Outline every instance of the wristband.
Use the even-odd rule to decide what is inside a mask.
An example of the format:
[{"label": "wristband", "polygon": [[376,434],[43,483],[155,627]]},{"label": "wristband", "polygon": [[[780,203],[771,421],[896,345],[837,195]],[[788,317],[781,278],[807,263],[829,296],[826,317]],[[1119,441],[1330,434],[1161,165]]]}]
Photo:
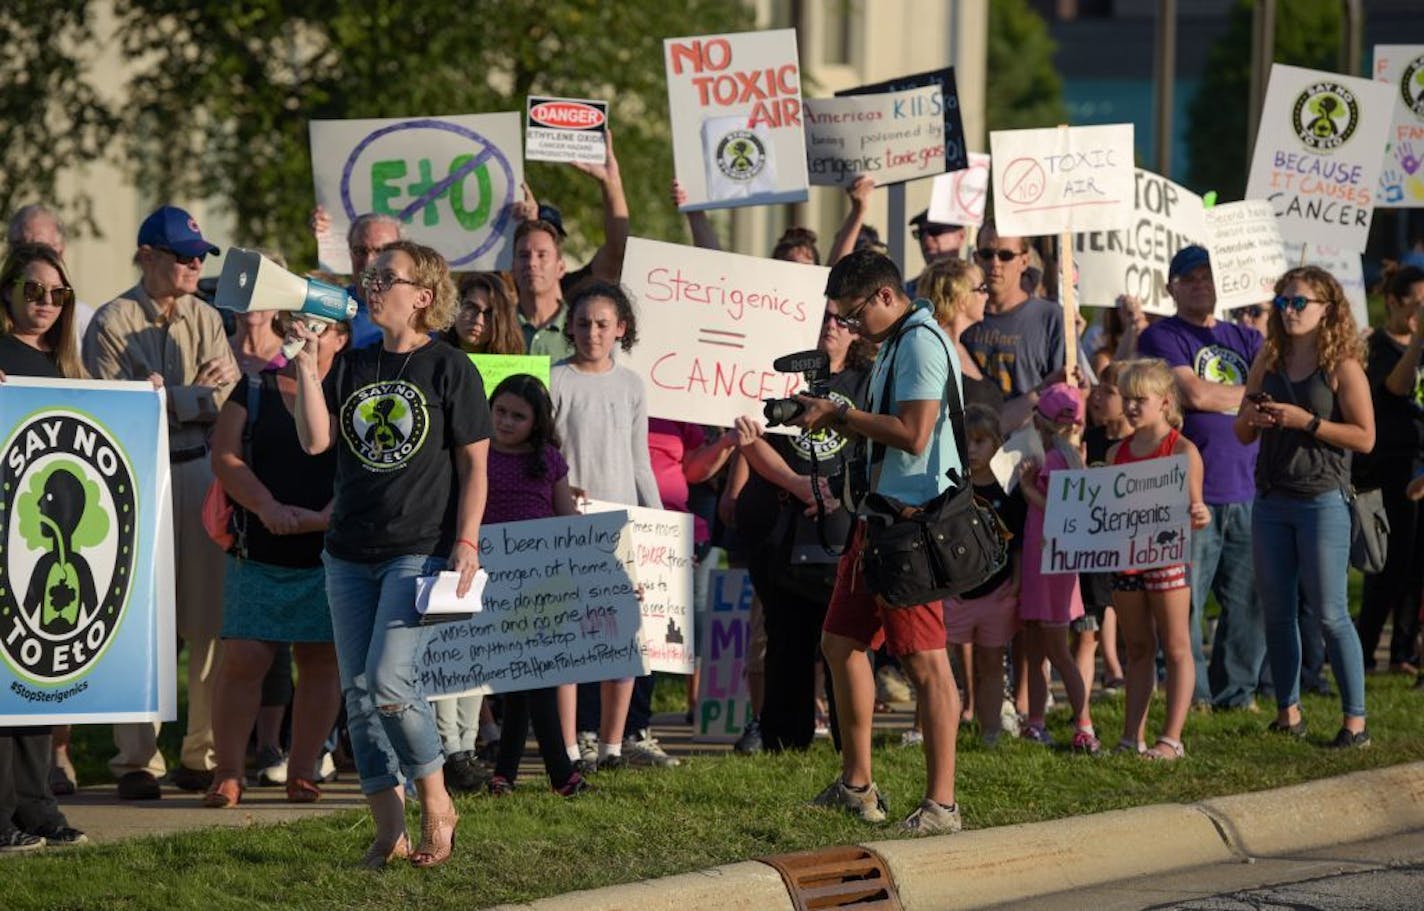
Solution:
[{"label": "wristband", "polygon": [[1307,434],[1313,437],[1316,435],[1322,420],[1318,415],[1313,417],[1304,429]]},{"label": "wristband", "polygon": [[837,408],[834,419],[834,424],[838,427],[844,427],[847,421],[850,408],[849,403],[842,402]]},{"label": "wristband", "polygon": [[479,551],[479,547],[476,543],[464,538],[459,538],[456,542],[456,548],[460,545],[464,545],[474,550],[478,555]]}]

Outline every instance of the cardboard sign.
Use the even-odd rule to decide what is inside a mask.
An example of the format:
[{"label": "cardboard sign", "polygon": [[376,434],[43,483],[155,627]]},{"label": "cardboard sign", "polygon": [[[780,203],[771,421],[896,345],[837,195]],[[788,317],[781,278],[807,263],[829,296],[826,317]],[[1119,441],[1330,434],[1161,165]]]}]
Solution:
[{"label": "cardboard sign", "polygon": [[753,716],[745,671],[751,632],[751,608],[755,596],[748,571],[742,569],[711,571],[709,585],[709,633],[707,641],[698,647],[702,663],[693,738],[696,742],[735,742]]},{"label": "cardboard sign", "polygon": [[1275,283],[1288,267],[1277,219],[1270,203],[1263,200],[1246,200],[1241,202],[1218,205],[1206,211],[1207,239],[1217,300],[1217,314],[1222,315],[1232,309],[1267,302],[1273,297]]},{"label": "cardboard sign", "polygon": [[1147,569],[1191,561],[1188,479],[1188,456],[1180,455],[1125,464],[1078,470],[1055,471],[1050,477],[1045,512],[1041,572],[1046,575],[1085,572],[1116,572]]},{"label": "cardboard sign", "polygon": [[686,211],[807,201],[808,191],[799,68],[795,29],[783,29],[758,32],[666,39],[664,45],[676,176],[687,193]]},{"label": "cardboard sign", "polygon": [[1274,63],[1270,76],[1246,190],[1247,199],[1268,199],[1280,221],[1283,239],[1362,251],[1366,245],[1393,108],[1390,89],[1385,83]]},{"label": "cardboard sign", "polygon": [[864,85],[836,92],[837,97],[865,95],[874,95],[927,87],[939,87],[943,100],[943,115],[942,122],[945,150],[942,170],[947,172],[961,170],[969,167],[966,144],[953,66],[941,69],[913,74],[881,82]]},{"label": "cardboard sign", "polygon": [[1204,210],[1199,196],[1161,176],[1139,168],[1134,175],[1133,222],[1127,230],[1084,232],[1074,237],[1075,261],[1079,277],[1079,303],[1084,306],[1114,307],[1118,295],[1133,295],[1143,302],[1145,312],[1163,316],[1175,314],[1175,304],[1167,292],[1167,273],[1172,256],[1183,247],[1203,243],[1206,233]]},{"label": "cardboard sign", "polygon": [[406,237],[439,251],[454,271],[484,271],[511,268],[514,225],[510,210],[523,181],[520,118],[517,112],[506,113],[414,118],[311,121],[310,130],[316,201],[330,217],[331,227],[318,245],[321,268],[344,275],[351,269],[345,238],[350,225],[359,215],[378,212],[401,219]]},{"label": "cardboard sign", "polygon": [[483,596],[483,610],[467,620],[449,622],[434,628],[417,665],[425,692],[433,699],[480,693],[494,693],[639,676],[648,672],[641,650],[641,620],[636,595],[636,582],[624,565],[631,555],[630,525],[625,511],[586,516],[571,516],[489,525],[480,529],[480,560],[489,577]]},{"label": "cardboard sign", "polygon": [[1424,168],[1420,165],[1424,157],[1424,45],[1377,45],[1374,49],[1373,74],[1375,79],[1388,85],[1395,101],[1378,195],[1374,205],[1378,208],[1424,208]]},{"label": "cardboard sign", "polygon": [[1362,330],[1369,326],[1368,297],[1363,271],[1362,258],[1359,253],[1314,245],[1292,244],[1286,243],[1283,249],[1289,267],[1304,265],[1316,265],[1331,273],[1341,285],[1357,325]]},{"label": "cardboard sign", "polygon": [[827,268],[664,243],[635,237],[628,240],[621,277],[638,308],[640,342],[630,353],[619,353],[619,362],[641,375],[646,386],[649,416],[731,428],[739,415],[761,416],[763,399],[787,397],[805,386],[800,374],[777,373],[771,365],[776,356],[815,348],[825,310]]},{"label": "cardboard sign", "polygon": [[995,225],[1000,235],[1024,237],[1083,231],[1128,229],[1133,219],[1134,180],[1133,129],[1131,123],[1083,127],[997,131],[991,133],[991,154],[995,164],[993,178]]},{"label": "cardboard sign", "polygon": [[943,99],[937,86],[886,94],[805,100],[806,152],[811,183],[816,185],[850,187],[861,174],[873,177],[878,187],[940,174],[944,169]]},{"label": "cardboard sign", "polygon": [[937,176],[933,182],[928,213],[929,220],[935,223],[978,226],[983,224],[989,189],[991,156],[978,153],[970,153],[968,167]]},{"label": "cardboard sign", "polygon": [[492,399],[494,391],[501,381],[512,375],[525,374],[532,375],[541,381],[547,390],[550,380],[550,358],[546,355],[506,355],[468,354],[469,358],[479,370],[487,397]]},{"label": "cardboard sign", "polygon": [[694,605],[693,516],[689,513],[630,506],[590,499],[583,507],[585,513],[627,511],[632,526],[629,568],[644,592],[641,603],[643,654],[651,671],[691,675],[695,668]]},{"label": "cardboard sign", "polygon": [[607,101],[572,99],[536,96],[528,96],[527,101],[527,123],[525,143],[525,160],[606,164]]},{"label": "cardboard sign", "polygon": [[0,511],[0,726],[157,721],[176,719],[175,607],[167,420],[164,395],[147,383],[46,380],[9,376],[0,395],[0,474],[4,490]]}]

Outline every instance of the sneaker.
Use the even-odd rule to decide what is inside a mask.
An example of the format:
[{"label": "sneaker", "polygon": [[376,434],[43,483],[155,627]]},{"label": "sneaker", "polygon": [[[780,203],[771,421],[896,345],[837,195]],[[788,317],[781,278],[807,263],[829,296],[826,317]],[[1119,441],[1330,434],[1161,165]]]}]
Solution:
[{"label": "sneaker", "polygon": [[591,787],[580,773],[575,772],[564,785],[553,789],[556,794],[567,798],[577,796],[593,789]]},{"label": "sneaker", "polygon": [[[814,737],[822,739],[831,737],[830,722],[829,715],[818,708],[815,715],[814,728]],[[1424,689],[1424,682],[1419,688]]]},{"label": "sneaker", "polygon": [[1102,692],[1106,695],[1117,695],[1125,686],[1125,679],[1121,677],[1106,678],[1102,684]]},{"label": "sneaker", "polygon": [[1036,724],[1024,724],[1021,728],[1019,736],[1023,739],[1032,741],[1050,747],[1055,744],[1053,737],[1048,733],[1045,726]]},{"label": "sneaker", "polygon": [[168,778],[169,782],[181,790],[192,792],[205,792],[213,785],[213,772],[209,770],[198,770],[180,765],[169,773]]},{"label": "sneaker", "polygon": [[36,831],[28,834],[32,837],[39,838],[44,845],[51,847],[69,847],[90,843],[86,833],[67,825],[62,825]]},{"label": "sneaker", "polygon": [[500,745],[499,739],[485,740],[479,744],[474,754],[477,759],[491,764],[497,761]]},{"label": "sneaker", "polygon": [[838,777],[835,781],[814,798],[811,802],[814,806],[843,809],[865,822],[876,823],[885,822],[888,812],[888,806],[883,796],[872,781],[864,792],[854,790],[845,785],[842,779]]},{"label": "sneaker", "polygon": [[758,718],[752,718],[746,725],[741,735],[733,746],[734,751],[741,755],[751,755],[761,752],[763,748],[763,742]]},{"label": "sneaker", "polygon": [[55,796],[66,796],[73,795],[77,789],[77,777],[67,749],[63,750],[57,749],[53,753],[53,757],[49,779],[51,791]]},{"label": "sneaker", "polygon": [[1287,734],[1297,739],[1306,737],[1307,727],[1304,717],[1294,724],[1284,724],[1278,720],[1274,720],[1268,724],[1267,731],[1272,733]]},{"label": "sneaker", "polygon": [[288,777],[287,756],[280,749],[270,746],[264,746],[258,752],[254,763],[257,770],[255,778],[258,786],[269,787],[285,786]]},{"label": "sneaker", "polygon": [[147,771],[138,770],[124,774],[117,781],[117,794],[120,800],[155,800],[161,798],[161,790],[157,778]]},{"label": "sneaker", "polygon": [[596,772],[597,768],[596,762],[591,762],[582,758],[573,762],[574,771],[581,776],[586,777]]},{"label": "sneaker", "polygon": [[448,789],[458,793],[471,793],[481,790],[490,779],[488,774],[471,751],[460,751],[452,754],[446,758],[444,765],[444,778]]},{"label": "sneaker", "polygon": [[629,766],[630,764],[627,758],[620,754],[605,756],[598,760],[592,771],[598,772],[609,771],[615,771],[623,769]]},{"label": "sneaker", "polygon": [[1090,755],[1096,755],[1100,752],[1101,746],[1099,741],[1095,734],[1087,730],[1079,729],[1074,733],[1071,743],[1072,752],[1081,752]]},{"label": "sneaker", "polygon": [[325,752],[318,766],[317,783],[328,783],[338,780],[339,773],[335,758],[331,752]]},{"label": "sneaker", "polygon": [[487,786],[489,795],[493,797],[504,797],[512,795],[515,789],[514,784],[502,775],[494,775],[489,780]]},{"label": "sneaker", "polygon": [[1006,698],[1001,705],[1000,728],[1005,735],[1012,737],[1018,737],[1021,731],[1020,719],[1013,701]]},{"label": "sneaker", "polygon": [[[644,729],[625,739],[622,746],[624,759],[629,766],[676,767],[680,765],[680,760],[667,754],[656,739],[652,737],[649,730]],[[759,731],[757,735],[758,747],[760,743]]]},{"label": "sneaker", "polygon": [[947,807],[927,798],[901,823],[901,829],[913,835],[924,835],[959,832],[962,828],[961,816],[957,804]]},{"label": "sneaker", "polygon": [[1365,748],[1371,745],[1371,738],[1367,728],[1357,732],[1352,732],[1342,727],[1333,740],[1326,744],[1326,748],[1333,749]]},{"label": "sneaker", "polygon": [[576,736],[576,742],[580,755],[580,759],[595,768],[598,761],[598,737],[596,732],[588,731],[579,731]]},{"label": "sneaker", "polygon": [[903,703],[913,701],[913,692],[908,681],[900,670],[892,666],[881,667],[876,675],[877,687],[877,701],[889,703]]},{"label": "sneaker", "polygon": [[922,745],[924,740],[923,734],[920,730],[913,728],[909,728],[902,733],[900,740],[900,746],[905,747],[910,747]]},{"label": "sneaker", "polygon": [[46,844],[45,838],[26,833],[18,829],[10,829],[0,832],[0,854],[28,852],[43,849]]}]

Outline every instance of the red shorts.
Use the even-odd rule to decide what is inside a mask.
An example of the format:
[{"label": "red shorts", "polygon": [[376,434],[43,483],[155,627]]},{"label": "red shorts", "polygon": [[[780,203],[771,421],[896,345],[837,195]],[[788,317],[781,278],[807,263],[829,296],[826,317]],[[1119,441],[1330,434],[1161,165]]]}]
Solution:
[{"label": "red shorts", "polygon": [[904,607],[886,607],[866,589],[859,565],[865,529],[865,522],[857,522],[851,538],[838,563],[834,588],[823,627],[824,631],[862,643],[873,650],[885,643],[891,654],[898,656],[946,648],[946,633],[942,602]]}]

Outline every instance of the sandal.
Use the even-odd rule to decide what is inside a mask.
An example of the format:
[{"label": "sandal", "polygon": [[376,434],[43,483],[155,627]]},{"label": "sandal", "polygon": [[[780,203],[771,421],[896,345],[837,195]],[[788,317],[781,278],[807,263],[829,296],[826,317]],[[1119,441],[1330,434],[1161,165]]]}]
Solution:
[{"label": "sandal", "polygon": [[[1180,741],[1165,737],[1159,737],[1152,748],[1142,753],[1143,758],[1150,760],[1171,762],[1184,758],[1185,754],[1183,745]],[[1158,748],[1167,747],[1166,752]]]},{"label": "sandal", "polygon": [[[445,815],[423,815],[421,827],[421,841],[414,854],[410,857],[412,865],[419,868],[431,868],[446,862],[452,855],[455,844],[456,830],[459,818],[452,805],[451,810]],[[447,831],[443,845],[439,839],[443,829]]]},{"label": "sandal", "polygon": [[240,780],[233,778],[227,778],[220,780],[215,780],[203,797],[203,803],[205,807],[219,809],[231,808],[237,806],[240,802],[244,787]]},{"label": "sandal", "polygon": [[322,791],[315,783],[307,779],[298,777],[289,777],[286,783],[286,798],[289,803],[303,804],[314,803],[320,800],[322,796]]},{"label": "sandal", "polygon": [[398,838],[388,845],[384,845],[378,840],[372,843],[361,859],[360,865],[368,869],[378,870],[384,868],[392,861],[406,858],[410,856],[410,845],[408,836],[403,830]]},{"label": "sandal", "polygon": [[1124,737],[1120,739],[1111,752],[1112,755],[1132,754],[1141,755],[1145,754],[1147,750],[1145,743]]}]

